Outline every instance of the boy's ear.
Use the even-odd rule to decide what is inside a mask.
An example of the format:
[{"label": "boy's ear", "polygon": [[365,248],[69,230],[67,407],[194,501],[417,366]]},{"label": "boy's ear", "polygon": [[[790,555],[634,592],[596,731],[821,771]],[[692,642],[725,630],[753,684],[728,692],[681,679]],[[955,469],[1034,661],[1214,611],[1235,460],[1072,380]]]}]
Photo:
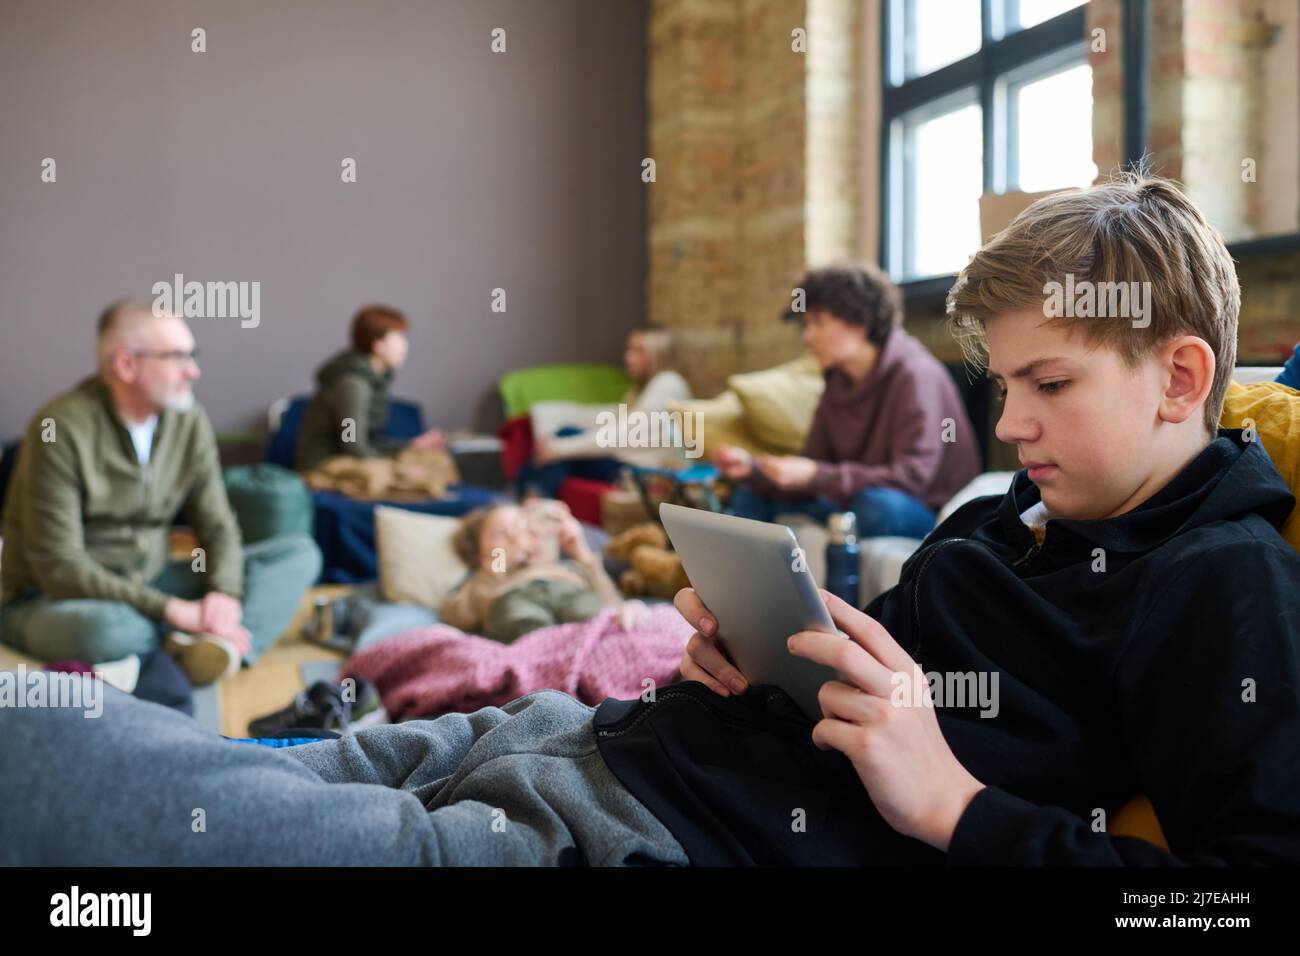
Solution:
[{"label": "boy's ear", "polygon": [[1163,368],[1167,379],[1159,410],[1162,420],[1172,423],[1180,423],[1192,417],[1199,417],[1213,385],[1217,365],[1214,351],[1204,339],[1193,335],[1184,335],[1171,340],[1163,350]]}]

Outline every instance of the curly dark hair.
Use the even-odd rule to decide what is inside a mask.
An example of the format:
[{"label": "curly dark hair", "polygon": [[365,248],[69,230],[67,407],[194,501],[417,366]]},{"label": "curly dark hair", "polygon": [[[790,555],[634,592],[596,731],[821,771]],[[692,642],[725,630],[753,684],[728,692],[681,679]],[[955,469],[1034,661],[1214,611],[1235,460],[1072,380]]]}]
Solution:
[{"label": "curly dark hair", "polygon": [[[902,324],[902,305],[898,288],[883,271],[871,264],[850,266],[835,266],[816,269],[808,271],[798,285],[804,292],[804,312],[822,309],[849,324],[863,327],[867,340],[875,345],[883,344],[894,327]],[[798,320],[802,314],[791,309],[782,316],[787,320]]]}]

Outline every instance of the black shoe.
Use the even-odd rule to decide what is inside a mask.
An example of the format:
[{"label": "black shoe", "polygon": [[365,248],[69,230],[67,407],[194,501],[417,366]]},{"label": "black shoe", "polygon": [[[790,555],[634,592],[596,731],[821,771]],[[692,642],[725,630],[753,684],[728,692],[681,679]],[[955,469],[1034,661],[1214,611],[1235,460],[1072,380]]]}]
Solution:
[{"label": "black shoe", "polygon": [[346,693],[340,684],[319,680],[297,696],[288,707],[249,722],[249,734],[254,737],[264,737],[297,728],[317,729],[346,733],[354,722],[379,708],[380,700],[377,689],[369,680],[353,679],[356,693]]}]

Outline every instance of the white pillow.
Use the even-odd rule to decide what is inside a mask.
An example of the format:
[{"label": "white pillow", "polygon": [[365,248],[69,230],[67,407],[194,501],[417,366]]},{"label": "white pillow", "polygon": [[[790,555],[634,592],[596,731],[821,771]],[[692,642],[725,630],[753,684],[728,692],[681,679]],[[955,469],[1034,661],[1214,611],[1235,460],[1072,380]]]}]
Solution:
[{"label": "white pillow", "polygon": [[551,437],[563,427],[568,426],[587,431],[597,427],[599,413],[612,407],[602,404],[587,404],[564,401],[543,401],[534,403],[530,408],[529,413],[534,440]]},{"label": "white pillow", "polygon": [[467,574],[467,569],[453,551],[452,539],[460,522],[458,518],[424,514],[399,508],[380,506],[375,509],[375,527],[381,591],[387,601],[417,604],[436,609],[445,597]]}]

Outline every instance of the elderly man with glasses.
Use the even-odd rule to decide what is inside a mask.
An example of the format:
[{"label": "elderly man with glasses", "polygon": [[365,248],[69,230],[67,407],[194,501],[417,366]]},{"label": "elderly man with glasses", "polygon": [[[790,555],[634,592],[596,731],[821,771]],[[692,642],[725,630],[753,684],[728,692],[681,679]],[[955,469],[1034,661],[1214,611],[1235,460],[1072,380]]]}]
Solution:
[{"label": "elderly man with glasses", "polygon": [[[320,552],[307,535],[285,535],[244,547],[225,493],[214,434],[205,412],[194,402],[193,383],[200,376],[191,331],[179,316],[155,313],[148,303],[121,301],[104,310],[98,325],[98,372],[43,406],[25,432],[4,515],[4,552],[0,578],[0,640],[41,660],[115,661],[165,645],[195,684],[210,682],[261,656],[289,625],[302,596],[320,572]],[[182,511],[200,546],[183,560],[169,560],[169,528]]]}]

